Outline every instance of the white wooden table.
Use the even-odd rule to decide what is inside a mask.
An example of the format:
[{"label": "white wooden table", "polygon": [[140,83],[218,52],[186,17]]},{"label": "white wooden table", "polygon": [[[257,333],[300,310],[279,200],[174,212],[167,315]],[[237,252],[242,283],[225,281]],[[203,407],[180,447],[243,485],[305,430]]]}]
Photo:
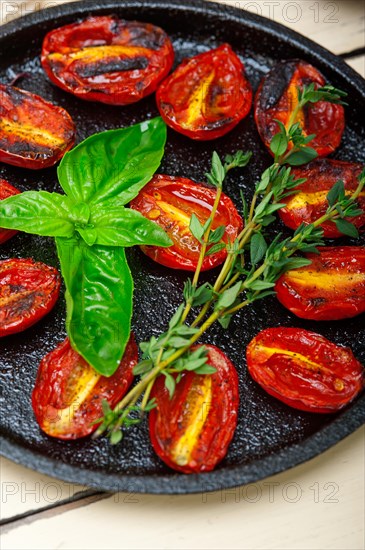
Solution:
[{"label": "white wooden table", "polygon": [[[2,549],[73,549],[184,549],[188,548],[217,549],[359,550],[364,548],[364,520],[365,430],[362,428],[323,454],[304,464],[268,479],[232,490],[186,496],[160,496],[120,493],[110,495],[53,479],[29,470],[5,459],[1,460],[1,493]],[[365,77],[364,3],[359,0],[325,1],[304,0],[293,2],[280,0],[276,1],[223,1],[279,21],[342,56],[356,70]],[[62,1],[0,1],[0,24],[36,9],[62,3]]]}]

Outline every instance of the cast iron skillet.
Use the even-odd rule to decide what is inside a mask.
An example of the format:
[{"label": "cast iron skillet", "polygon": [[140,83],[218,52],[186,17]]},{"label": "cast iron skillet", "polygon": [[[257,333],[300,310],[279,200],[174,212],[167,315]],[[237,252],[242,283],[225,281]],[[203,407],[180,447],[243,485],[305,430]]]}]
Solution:
[{"label": "cast iron skillet", "polygon": [[[30,398],[39,360],[65,338],[64,321],[65,309],[63,299],[48,317],[24,333],[2,340],[0,362],[2,393],[2,453],[7,457],[26,466],[68,481],[81,483],[104,490],[161,493],[191,493],[225,488],[254,481],[294,466],[320,453],[359,427],[365,420],[365,394],[338,415],[315,415],[294,410],[267,395],[250,379],[245,366],[245,347],[254,335],[263,328],[280,325],[301,327],[317,331],[338,344],[351,346],[357,358],[365,364],[364,325],[365,316],[333,323],[315,323],[299,320],[290,314],[273,298],[257,304],[236,316],[227,332],[215,327],[203,341],[219,345],[229,356],[239,371],[241,400],[238,428],[226,458],[213,473],[186,476],[172,472],[154,455],[149,442],[146,423],[127,434],[122,445],[111,447],[106,440],[63,442],[52,439],[40,432],[32,413]],[[9,82],[16,74],[26,71],[31,75],[20,81],[20,87],[37,93],[67,109],[77,124],[79,141],[95,132],[128,125],[158,114],[153,96],[129,107],[110,107],[81,101],[51,85],[40,68],[39,56],[42,40],[47,31],[91,14],[116,14],[127,19],[135,19],[160,25],[172,37],[177,61],[228,41],[242,58],[255,90],[263,74],[278,60],[299,57],[313,63],[336,86],[350,92],[346,132],[336,158],[365,161],[363,126],[365,94],[364,81],[342,61],[312,42],[269,20],[224,5],[176,0],[152,2],[99,0],[62,5],[36,13],[0,28],[0,82]],[[232,174],[225,191],[239,204],[239,188],[249,199],[256,177],[271,161],[259,138],[251,115],[227,135],[214,142],[196,143],[169,130],[166,152],[160,172],[186,176],[199,181],[208,169],[213,148],[223,155],[241,148],[254,150],[253,160],[247,170]],[[135,280],[135,311],[133,327],[139,342],[161,331],[181,299],[181,291],[186,275],[160,267],[148,259],[137,249],[129,250],[128,258]],[[57,266],[53,240],[19,234],[1,248],[0,258],[30,256]],[[60,191],[54,169],[33,172],[2,165],[0,174],[22,190],[43,189]],[[286,230],[278,221],[273,231]],[[209,273],[205,278],[212,279],[215,273]]]}]

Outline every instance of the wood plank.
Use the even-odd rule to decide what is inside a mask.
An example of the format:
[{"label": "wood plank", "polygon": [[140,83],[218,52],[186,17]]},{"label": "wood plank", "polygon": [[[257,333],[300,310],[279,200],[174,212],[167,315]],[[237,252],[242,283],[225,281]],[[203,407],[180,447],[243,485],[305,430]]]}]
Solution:
[{"label": "wood plank", "polygon": [[1,496],[1,520],[3,521],[18,515],[28,513],[32,513],[37,510],[63,504],[76,498],[77,499],[85,495],[89,495],[88,487],[64,482],[36,472],[18,465],[6,459],[1,457],[0,462]]},{"label": "wood plank", "polygon": [[360,56],[345,60],[348,65],[349,65],[356,71],[364,78],[365,78],[365,55],[361,55],[363,56]]},{"label": "wood plank", "polygon": [[230,5],[241,8],[276,21],[309,38],[337,54],[350,51],[354,49],[364,47],[365,17],[365,3],[357,0],[317,1],[309,0],[289,1],[285,0],[251,1],[243,0],[239,1],[233,0],[213,0],[225,5]]},{"label": "wood plank", "polygon": [[2,550],[47,549],[51,548],[81,550],[86,549],[91,550],[103,548],[114,549],[166,548],[173,549],[198,548],[202,550],[228,548],[232,549],[325,550],[362,549],[364,532],[364,476],[365,458],[364,454],[365,432],[364,427],[320,456],[300,466],[268,479],[236,489],[185,496],[159,496],[119,493],[103,501],[57,515],[20,525],[3,535]]}]

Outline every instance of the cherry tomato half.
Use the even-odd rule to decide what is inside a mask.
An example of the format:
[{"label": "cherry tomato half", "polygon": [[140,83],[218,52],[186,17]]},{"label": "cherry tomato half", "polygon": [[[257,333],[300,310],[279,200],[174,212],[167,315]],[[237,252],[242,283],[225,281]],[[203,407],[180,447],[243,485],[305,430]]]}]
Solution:
[{"label": "cherry tomato half", "polygon": [[243,64],[228,44],[224,44],[217,48],[200,54],[183,62],[159,87],[156,95],[157,105],[161,115],[167,124],[177,131],[191,138],[199,140],[208,140],[218,138],[233,129],[249,112],[252,104],[252,92],[250,84],[246,78]]},{"label": "cherry tomato half", "polygon": [[365,311],[365,248],[358,246],[345,246],[343,247],[321,247],[319,255],[315,254],[307,254],[306,257],[312,261],[310,265],[288,271],[282,275],[275,285],[275,289],[279,302],[294,314],[301,318],[317,320],[335,320],[353,317]]},{"label": "cherry tomato half", "polygon": [[0,161],[5,163],[30,169],[39,169],[53,166],[73,145],[75,141],[75,126],[69,114],[62,108],[48,102],[39,96],[12,86],[0,84]]},{"label": "cherry tomato half", "polygon": [[[16,194],[20,194],[20,191],[14,187],[9,183],[5,180],[0,178],[0,200],[2,200]],[[5,229],[0,229],[0,244],[5,242],[18,232],[17,231]]]},{"label": "cherry tomato half", "polygon": [[90,434],[97,428],[97,424],[92,423],[103,416],[102,405],[103,400],[107,401],[112,409],[126,392],[133,379],[133,369],[138,360],[138,349],[132,334],[117,371],[109,378],[98,374],[77,352],[72,349],[68,338],[55,349],[45,356],[40,363],[35,385],[32,395],[32,404],[34,413],[39,426],[47,435],[66,440],[76,439]]},{"label": "cherry tomato half", "polygon": [[[317,159],[302,167],[292,169],[293,176],[297,179],[306,178],[305,182],[296,188],[296,193],[283,200],[287,205],[278,211],[283,222],[292,229],[297,229],[301,223],[309,224],[320,218],[325,212],[328,206],[326,197],[331,188],[339,180],[343,180],[347,195],[357,188],[359,176],[363,168],[361,164],[322,158],[324,159]],[[346,218],[358,228],[365,224],[365,192],[361,192],[357,201],[360,209],[364,211],[362,215],[354,218]],[[324,231],[324,237],[333,238],[344,236],[337,229],[334,222],[328,221],[321,225]]]},{"label": "cherry tomato half", "polygon": [[31,259],[9,259],[0,261],[0,337],[20,332],[30,327],[47,314],[54,306],[58,298],[61,284],[61,277],[56,269],[45,264]]},{"label": "cherry tomato half", "polygon": [[154,92],[158,84],[168,73],[172,66],[174,54],[171,42],[163,30],[151,24],[121,20],[113,16],[98,16],[58,28],[48,33],[44,39],[41,58],[43,68],[52,82],[58,86],[82,99],[117,105],[126,105],[137,101]]},{"label": "cherry tomato half", "polygon": [[[255,118],[260,137],[268,148],[273,136],[280,130],[275,118],[286,126],[294,109],[298,102],[298,87],[315,83],[317,87],[325,86],[326,82],[322,74],[310,64],[298,59],[277,63],[263,79],[258,89],[255,100]],[[317,136],[308,144],[316,150],[319,156],[326,156],[331,153],[339,146],[345,125],[344,110],[342,105],[330,103],[325,101],[320,101],[314,104],[307,104],[299,113],[294,122],[299,122],[305,135],[315,134]]]},{"label": "cherry tomato half", "polygon": [[309,412],[324,413],[336,412],[354,399],[364,386],[363,367],[355,357],[350,349],[338,346],[318,334],[301,329],[293,328],[278,327],[263,330],[251,341],[247,348],[247,364],[249,372],[255,381],[268,393],[292,407]]},{"label": "cherry tomato half", "polygon": [[184,372],[180,381],[176,386],[175,392],[171,400],[165,387],[164,376],[159,377],[155,383],[151,395],[156,401],[157,407],[150,412],[149,421],[150,436],[153,447],[158,456],[170,467],[184,473],[196,473],[212,470],[224,457],[235,430],[237,421],[239,399],[238,386],[238,377],[234,366],[224,353],[217,347],[210,345],[206,345],[208,352],[208,363],[216,368],[216,373],[209,375],[199,375],[192,372]]},{"label": "cherry tomato half", "polygon": [[[130,204],[131,208],[139,211],[147,218],[153,220],[163,228],[173,242],[172,246],[168,248],[152,246],[142,246],[141,248],[146,255],[162,265],[173,268],[194,271],[197,265],[201,246],[191,233],[189,227],[190,219],[193,211],[203,225],[207,219],[212,209],[216,194],[216,190],[194,182],[186,178],[163,175],[155,175]],[[226,243],[233,242],[243,227],[243,222],[231,200],[226,195],[222,195],[215,218],[211,229],[224,225],[226,230],[222,240]],[[208,270],[222,263],[227,255],[227,251],[224,249],[204,258],[202,270]]]}]

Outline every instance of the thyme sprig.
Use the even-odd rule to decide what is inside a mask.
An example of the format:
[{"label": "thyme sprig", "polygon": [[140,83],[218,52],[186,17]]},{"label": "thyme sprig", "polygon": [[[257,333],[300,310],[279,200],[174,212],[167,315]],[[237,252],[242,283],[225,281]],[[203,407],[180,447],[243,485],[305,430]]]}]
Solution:
[{"label": "thyme sprig", "polygon": [[[209,219],[203,225],[193,214],[189,228],[202,247],[197,268],[192,280],[188,279],[185,284],[183,293],[184,301],[177,309],[164,333],[140,344],[142,359],[134,369],[134,374],[140,376],[140,380],[128,393],[113,410],[105,404],[100,426],[95,433],[95,438],[106,432],[109,436],[111,443],[118,443],[122,437],[122,430],[141,421],[143,414],[155,407],[155,402],[150,397],[154,382],[161,374],[165,379],[165,385],[171,398],[184,371],[193,371],[198,374],[211,374],[216,370],[207,363],[207,349],[203,346],[193,347],[203,334],[217,321],[224,327],[228,326],[233,314],[256,301],[274,294],[273,288],[278,278],[287,270],[307,265],[312,262],[296,253],[317,252],[317,247],[323,245],[323,231],[319,225],[331,219],[346,235],[357,236],[357,230],[344,217],[354,217],[363,212],[356,206],[356,200],[365,185],[365,169],[360,176],[357,189],[349,196],[345,194],[343,182],[337,182],[327,195],[328,206],[324,215],[312,224],[300,226],[291,238],[283,238],[280,233],[269,245],[266,241],[265,228],[275,220],[274,213],[284,205],[280,201],[292,193],[304,180],[295,180],[287,164],[290,157],[286,148],[284,152],[278,138],[272,147],[274,154],[274,164],[266,169],[257,183],[251,204],[243,203],[244,229],[233,243],[222,243],[224,228],[211,229],[219,200],[215,202]],[[231,168],[246,166],[251,154],[239,152],[227,158],[223,164],[217,153],[213,154],[211,171],[207,175],[208,181],[217,188],[217,197],[221,196],[224,179]],[[198,285],[199,276],[203,260],[216,244],[223,244],[227,248],[227,257],[214,284],[206,283]],[[300,135],[295,123],[288,131],[280,126],[280,134]],[[296,145],[299,151],[307,148],[307,140]],[[185,322],[193,309],[195,315],[189,325]]]},{"label": "thyme sprig", "polygon": [[317,157],[316,150],[307,145],[315,138],[315,134],[304,135],[300,122],[296,121],[304,106],[310,103],[315,103],[319,101],[326,101],[337,104],[347,105],[343,100],[348,94],[330,85],[326,85],[317,89],[315,83],[308,84],[297,88],[297,101],[285,126],[280,120],[276,120],[279,127],[279,131],[273,138],[270,144],[270,148],[275,157],[275,162],[278,162],[279,156],[287,164],[291,166],[298,166],[309,162]]}]

